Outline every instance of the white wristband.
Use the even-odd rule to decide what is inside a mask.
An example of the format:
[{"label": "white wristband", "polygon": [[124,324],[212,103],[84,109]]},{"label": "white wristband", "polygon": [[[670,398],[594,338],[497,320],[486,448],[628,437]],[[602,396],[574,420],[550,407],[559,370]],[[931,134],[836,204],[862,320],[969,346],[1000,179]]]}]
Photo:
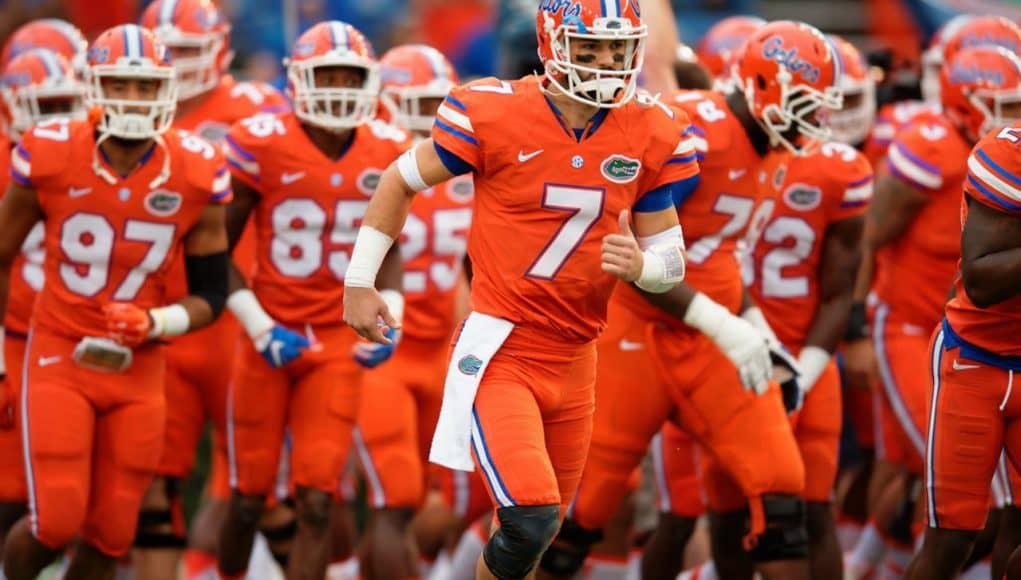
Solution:
[{"label": "white wristband", "polygon": [[169,306],[150,309],[148,313],[153,323],[149,336],[151,338],[179,336],[189,331],[191,322],[188,312],[181,304],[174,304]]},{"label": "white wristband", "polygon": [[684,322],[688,325],[699,330],[710,337],[714,337],[726,319],[732,315],[728,309],[717,303],[702,293],[697,293],[689,305],[684,317]]},{"label": "white wristband", "polygon": [[275,324],[274,320],[268,315],[258,301],[253,292],[246,288],[233,292],[227,299],[227,306],[245,329],[246,333],[251,339],[255,340],[272,329]]},{"label": "white wristband", "polygon": [[384,289],[380,291],[380,295],[387,307],[391,315],[399,324],[402,323],[405,303],[402,293],[393,289]]},{"label": "white wristband", "polygon": [[363,225],[359,230],[344,281],[345,286],[364,288],[374,287],[377,274],[387,253],[394,242],[394,239],[370,226]]},{"label": "white wristband", "polygon": [[798,360],[798,364],[801,370],[801,375],[799,378],[799,383],[803,391],[807,392],[811,390],[829,364],[831,359],[832,355],[823,348],[816,346],[805,346],[799,354]]},{"label": "white wristband", "polygon": [[748,322],[758,330],[762,332],[772,342],[779,342],[775,334],[760,308],[756,306],[752,306],[741,313],[741,317]]},{"label": "white wristband", "polygon": [[429,188],[421,175],[415,154],[417,147],[413,147],[398,157],[397,162],[397,169],[409,189],[415,192],[419,192]]}]

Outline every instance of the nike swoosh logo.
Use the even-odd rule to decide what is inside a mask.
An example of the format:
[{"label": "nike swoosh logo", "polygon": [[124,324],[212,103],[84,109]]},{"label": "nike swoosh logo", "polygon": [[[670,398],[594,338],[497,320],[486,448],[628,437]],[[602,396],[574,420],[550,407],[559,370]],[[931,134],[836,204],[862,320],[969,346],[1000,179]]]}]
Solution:
[{"label": "nike swoosh logo", "polygon": [[69,197],[74,198],[80,197],[88,194],[92,192],[92,188],[90,187],[79,188],[71,187],[68,193]]},{"label": "nike swoosh logo", "polygon": [[958,360],[955,359],[952,364],[954,370],[957,371],[973,369],[977,369],[980,368],[980,365],[963,364],[959,364]]},{"label": "nike swoosh logo", "polygon": [[53,356],[49,357],[39,357],[38,362],[38,367],[43,367],[60,362],[64,358],[61,356]]},{"label": "nike swoosh logo", "polygon": [[305,177],[306,173],[302,171],[303,172],[289,173],[285,173],[281,175],[281,180],[282,184],[287,185],[291,184]]},{"label": "nike swoosh logo", "polygon": [[743,176],[748,171],[744,169],[740,169],[738,170],[728,170],[728,176],[729,180],[736,180]]},{"label": "nike swoosh logo", "polygon": [[619,343],[619,347],[621,351],[633,351],[644,350],[644,343],[638,342],[633,342],[626,339],[622,339]]},{"label": "nike swoosh logo", "polygon": [[519,151],[518,158],[519,162],[523,163],[535,157],[544,152],[544,149],[540,149],[533,152],[526,154],[522,151]]}]

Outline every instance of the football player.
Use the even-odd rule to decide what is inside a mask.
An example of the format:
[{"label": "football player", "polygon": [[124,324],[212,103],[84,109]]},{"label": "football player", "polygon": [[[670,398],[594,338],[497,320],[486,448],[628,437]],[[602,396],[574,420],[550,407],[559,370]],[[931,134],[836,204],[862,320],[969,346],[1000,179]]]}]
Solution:
[{"label": "football player", "polygon": [[[405,298],[404,323],[400,346],[389,363],[376,368],[380,361],[370,345],[359,345],[356,355],[359,362],[370,369],[365,376],[355,444],[368,486],[370,515],[360,549],[360,572],[367,579],[408,578],[419,574],[417,557],[408,533],[412,516],[425,500],[429,477],[428,452],[440,408],[449,339],[454,331],[456,306],[471,219],[472,179],[466,174],[416,195],[401,235],[400,245],[404,268],[403,289]],[[427,138],[442,101],[458,81],[451,63],[437,49],[422,45],[401,45],[390,50],[381,59],[382,97],[396,126],[412,132],[418,140]]]},{"label": "football player", "polygon": [[[2,349],[6,368],[0,368],[0,375],[6,374],[6,380],[0,383],[0,469],[4,474],[0,486],[0,543],[5,538],[8,530],[25,513],[27,497],[21,440],[16,415],[28,329],[34,300],[43,283],[44,231],[42,223],[37,223],[29,233],[12,265],[7,313],[2,326],[4,338]],[[77,77],[66,58],[43,47],[22,52],[4,67],[0,76],[0,98],[7,116],[6,131],[0,134],[0,186],[5,192],[10,181],[10,152],[31,125],[58,117],[81,119],[86,115],[83,103],[84,86]],[[0,563],[2,559],[3,548],[0,544]]]},{"label": "football player", "polygon": [[970,137],[991,129],[967,156],[962,215],[961,258],[954,297],[946,304],[945,315],[931,342],[932,390],[925,453],[925,480],[928,524],[923,545],[910,564],[905,579],[936,579],[956,577],[986,519],[989,502],[989,483],[1001,459],[1001,448],[1015,468],[1021,467],[1018,419],[1021,414],[1021,398],[1012,391],[1013,373],[1021,369],[1015,340],[1019,311],[1016,249],[1021,227],[1017,213],[1021,203],[1019,151],[1021,106],[1021,58],[1004,48],[980,47],[963,50],[946,64],[941,81],[941,95],[948,113],[963,123]]},{"label": "football player", "polygon": [[[224,517],[229,496],[225,435],[226,401],[234,350],[220,347],[235,342],[241,331],[235,318],[228,313],[204,330],[174,340],[167,350],[166,388],[168,401],[166,439],[157,477],[145,498],[134,561],[137,576],[145,580],[171,579],[176,572],[176,564],[186,543],[191,546],[186,553],[186,575],[193,576],[215,568],[216,533]],[[213,143],[220,144],[232,123],[256,114],[287,111],[286,99],[273,88],[261,83],[238,82],[226,72],[232,55],[230,48],[230,27],[219,8],[208,0],[154,0],[145,10],[140,21],[167,47],[177,76],[178,96],[174,127],[194,132]],[[186,541],[182,511],[182,485],[194,466],[197,445],[207,421],[213,424],[212,466],[205,497]],[[254,235],[250,227],[232,253],[235,261],[247,277],[254,265]],[[169,295],[186,295],[184,261],[175,260]]]},{"label": "football player", "polygon": [[[318,23],[298,37],[287,65],[294,112],[255,116],[233,125],[225,140],[237,196],[228,211],[228,231],[233,246],[251,215],[255,216],[257,265],[250,287],[234,267],[228,306],[246,331],[234,363],[228,402],[228,435],[232,494],[228,514],[220,530],[218,566],[222,575],[233,578],[245,574],[258,519],[274,486],[286,429],[290,438],[290,480],[294,488],[297,529],[288,564],[288,578],[323,578],[330,554],[329,525],[332,500],[350,450],[360,398],[363,363],[379,364],[392,355],[396,332],[388,345],[359,344],[358,336],[343,324],[341,308],[344,276],[360,220],[384,169],[407,147],[407,133],[374,120],[379,92],[379,65],[366,38],[351,25],[336,21]],[[397,317],[402,309],[400,258],[395,245],[380,283]]]},{"label": "football player", "polygon": [[[43,220],[46,231],[45,283],[36,301],[22,374],[21,428],[24,442],[30,513],[17,524],[7,539],[5,574],[12,579],[33,579],[71,540],[81,537],[66,578],[111,577],[117,560],[129,550],[134,536],[141,499],[158,463],[164,426],[163,353],[157,341],[209,324],[221,312],[226,296],[227,248],[223,206],[232,196],[225,160],[216,149],[198,137],[170,129],[175,105],[174,73],[165,49],[147,30],[125,24],[104,32],[90,47],[85,101],[96,114],[86,121],[53,119],[26,132],[11,158],[12,184],[0,208],[0,303],[7,305],[11,265],[34,222]],[[182,251],[186,257],[190,295],[168,306],[164,290],[171,260]]]},{"label": "football player", "polygon": [[[668,418],[690,434],[704,450],[701,475],[709,511],[717,565],[723,577],[752,573],[752,566],[779,577],[801,578],[808,574],[803,504],[804,470],[777,387],[768,380],[771,369],[768,324],[746,294],[736,253],[744,238],[754,240],[770,215],[785,176],[788,151],[805,154],[800,138],[827,134],[815,118],[821,108],[839,108],[839,61],[833,48],[816,28],[800,23],[778,20],[753,32],[737,56],[733,92],[687,91],[669,101],[689,113],[703,178],[691,194],[676,200],[687,239],[688,279],[664,298],[644,297],[629,286],[621,286],[611,303],[609,331],[600,338],[595,431],[578,496],[559,538],[542,562],[545,570],[565,578],[580,568],[588,548],[618,506],[631,470],[638,464],[653,436]],[[678,515],[697,515],[701,505],[676,508]],[[782,356],[778,342],[772,341],[776,356]]]},{"label": "football player", "polygon": [[395,323],[373,286],[381,260],[401,230],[415,193],[460,174],[474,174],[475,212],[469,241],[473,311],[459,329],[447,372],[444,400],[430,457],[432,461],[461,470],[472,470],[472,450],[497,509],[498,528],[489,540],[478,565],[478,578],[522,578],[529,574],[555,534],[578,485],[591,435],[596,365],[595,339],[605,326],[607,301],[618,277],[654,292],[666,292],[683,278],[682,234],[671,199],[689,189],[698,172],[685,115],[635,94],[647,30],[634,0],[543,2],[536,13],[536,33],[546,74],[515,81],[484,79],[453,90],[439,109],[431,136],[388,168],[367,212],[346,279],[345,318],[361,335],[386,343],[376,319],[391,327]]}]

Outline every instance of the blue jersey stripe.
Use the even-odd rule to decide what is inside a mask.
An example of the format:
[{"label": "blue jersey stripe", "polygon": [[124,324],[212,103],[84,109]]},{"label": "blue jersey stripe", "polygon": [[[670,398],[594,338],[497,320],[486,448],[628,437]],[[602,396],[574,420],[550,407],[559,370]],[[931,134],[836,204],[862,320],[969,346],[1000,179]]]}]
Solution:
[{"label": "blue jersey stripe", "polygon": [[980,149],[976,149],[975,154],[1001,177],[1009,181],[1017,186],[1021,186],[1021,179],[1013,175],[997,164],[983,151]]},{"label": "blue jersey stripe", "polygon": [[435,126],[447,132],[452,134],[473,145],[478,146],[478,141],[472,136],[442,122],[437,118],[435,121]]}]

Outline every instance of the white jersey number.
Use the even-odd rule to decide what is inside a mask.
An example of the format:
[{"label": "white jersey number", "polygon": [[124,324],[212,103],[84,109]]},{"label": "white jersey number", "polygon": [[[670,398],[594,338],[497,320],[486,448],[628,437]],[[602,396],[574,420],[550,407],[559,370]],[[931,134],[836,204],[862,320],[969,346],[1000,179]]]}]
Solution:
[{"label": "white jersey number", "polygon": [[[343,280],[350,260],[350,253],[357,235],[357,228],[368,206],[368,201],[338,201],[334,213],[332,227],[326,211],[314,200],[306,198],[290,198],[273,208],[271,218],[274,236],[270,248],[270,260],[281,274],[294,278],[308,278],[322,267],[325,254],[328,268],[338,280]],[[323,237],[329,225],[330,232],[328,241],[330,246],[343,245],[346,249],[327,249]]]},{"label": "white jersey number", "polygon": [[554,279],[570,256],[579,246],[584,238],[602,215],[605,198],[605,190],[601,188],[592,188],[546,184],[543,199],[542,207],[556,211],[567,212],[568,216],[525,273],[529,277],[550,280]]},{"label": "white jersey number", "polygon": [[781,216],[769,224],[762,237],[768,243],[778,247],[772,248],[762,259],[762,296],[772,298],[790,298],[803,297],[809,295],[810,283],[807,275],[785,277],[782,271],[786,268],[799,265],[810,256],[816,240],[816,231],[803,219],[786,216]]},{"label": "white jersey number", "polygon": [[[404,292],[424,292],[430,279],[440,291],[446,291],[455,287],[461,268],[462,260],[467,250],[467,233],[471,223],[472,213],[470,208],[437,210],[433,215],[431,255],[434,259],[427,270],[404,270]],[[429,225],[414,214],[410,214],[402,232],[404,237],[400,247],[403,260],[407,264],[418,257],[429,248],[430,234]]]}]

